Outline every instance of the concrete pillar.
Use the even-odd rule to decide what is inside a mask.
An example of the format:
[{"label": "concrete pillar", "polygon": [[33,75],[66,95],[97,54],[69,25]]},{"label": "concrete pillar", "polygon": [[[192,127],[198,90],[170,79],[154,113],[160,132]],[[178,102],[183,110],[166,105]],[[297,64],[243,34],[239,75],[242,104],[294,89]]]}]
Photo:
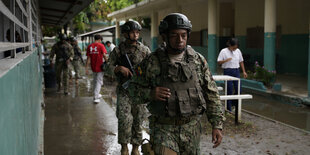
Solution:
[{"label": "concrete pillar", "polygon": [[271,70],[275,70],[276,50],[275,51],[276,32],[276,0],[265,0],[265,9],[264,28],[264,65],[266,69]]},{"label": "concrete pillar", "polygon": [[154,11],[153,10],[151,17],[151,51],[155,51],[157,49],[158,45],[157,43],[158,39],[158,12]]},{"label": "concrete pillar", "polygon": [[216,72],[217,60],[217,36],[216,32],[217,32],[216,28],[217,22],[217,5],[216,0],[208,0],[208,54],[207,59],[211,72],[214,73]]},{"label": "concrete pillar", "polygon": [[116,34],[115,39],[116,37],[115,41],[115,45],[118,46],[120,42],[120,28],[119,21],[116,21],[115,36]]},{"label": "concrete pillar", "polygon": [[308,97],[310,97],[310,13],[309,15],[309,31],[308,46]]}]

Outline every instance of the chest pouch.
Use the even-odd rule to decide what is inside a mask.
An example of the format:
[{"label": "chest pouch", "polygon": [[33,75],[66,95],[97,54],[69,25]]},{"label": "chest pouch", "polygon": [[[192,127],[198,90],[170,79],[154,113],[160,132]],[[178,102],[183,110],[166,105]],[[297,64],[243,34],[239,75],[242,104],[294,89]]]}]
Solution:
[{"label": "chest pouch", "polygon": [[189,95],[187,90],[177,90],[176,92],[177,94],[178,104],[181,116],[190,116],[191,114],[191,107]]},{"label": "chest pouch", "polygon": [[168,64],[168,76],[167,74],[168,78],[169,78],[174,82],[179,81],[179,73],[180,69],[179,65],[175,64]]},{"label": "chest pouch", "polygon": [[180,64],[181,68],[181,75],[180,80],[183,82],[185,82],[191,79],[192,77],[192,71],[190,67],[187,63],[182,63]]}]

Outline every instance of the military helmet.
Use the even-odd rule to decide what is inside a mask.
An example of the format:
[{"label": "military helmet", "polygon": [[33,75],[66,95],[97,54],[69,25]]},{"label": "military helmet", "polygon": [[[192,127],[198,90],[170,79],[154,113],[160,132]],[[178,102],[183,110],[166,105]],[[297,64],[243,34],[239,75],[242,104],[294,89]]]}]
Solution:
[{"label": "military helmet", "polygon": [[73,42],[78,40],[74,37],[70,37],[70,41]]},{"label": "military helmet", "polygon": [[65,34],[59,34],[59,38],[61,41],[66,40],[67,40],[67,35]]},{"label": "military helmet", "polygon": [[172,14],[168,14],[160,23],[159,28],[159,34],[168,33],[169,30],[176,29],[186,29],[188,31],[188,35],[190,33],[192,29],[192,25],[191,23],[185,15],[178,13],[170,13]]},{"label": "military helmet", "polygon": [[121,26],[121,33],[127,33],[131,31],[136,30],[140,31],[142,28],[140,24],[136,21],[127,21],[126,23]]}]

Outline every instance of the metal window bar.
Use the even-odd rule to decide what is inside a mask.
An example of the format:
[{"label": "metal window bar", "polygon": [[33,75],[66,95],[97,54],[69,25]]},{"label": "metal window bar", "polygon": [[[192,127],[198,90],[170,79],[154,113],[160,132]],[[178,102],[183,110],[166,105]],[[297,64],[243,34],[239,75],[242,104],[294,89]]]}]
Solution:
[{"label": "metal window bar", "polygon": [[18,25],[25,30],[29,31],[27,30],[29,30],[24,24],[20,22],[17,18],[5,5],[1,0],[0,2],[0,10],[3,14],[4,15],[8,17],[6,18],[8,18],[16,24]]},{"label": "metal window bar", "polygon": [[[3,3],[2,0],[0,0],[0,13],[2,13],[2,17],[4,18],[6,17],[9,21],[10,39],[11,37],[10,42],[1,42],[0,40],[0,53],[2,53],[6,51],[11,50],[11,57],[15,58],[16,54],[16,49],[21,48],[27,48],[26,50],[32,51],[33,40],[34,41],[36,41],[41,33],[39,31],[41,30],[39,26],[39,22],[37,14],[37,10],[36,6],[38,6],[38,1],[36,0],[27,0],[29,1],[21,0],[11,0],[10,3],[10,8]],[[15,37],[17,29],[19,33],[20,33],[22,42],[16,42],[16,38]],[[1,32],[5,33],[4,28],[3,26]],[[25,49],[22,50],[25,51]],[[4,38],[3,41],[5,40]]]},{"label": "metal window bar", "polygon": [[28,14],[20,0],[16,0],[17,3],[23,14],[24,15],[27,17],[28,17]]}]

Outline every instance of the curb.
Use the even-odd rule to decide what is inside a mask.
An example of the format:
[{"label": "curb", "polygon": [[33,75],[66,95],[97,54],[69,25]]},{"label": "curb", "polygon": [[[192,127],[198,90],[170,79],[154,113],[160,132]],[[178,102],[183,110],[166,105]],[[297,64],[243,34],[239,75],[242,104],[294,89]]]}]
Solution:
[{"label": "curb", "polygon": [[[242,84],[242,89],[247,92],[254,94],[271,97],[272,98],[286,104],[303,107],[306,106],[310,106],[310,98],[306,97],[301,97],[292,95],[284,94],[280,91],[273,91],[269,90],[264,86],[262,82],[251,80],[241,78]],[[276,87],[281,87],[279,83]]]}]

